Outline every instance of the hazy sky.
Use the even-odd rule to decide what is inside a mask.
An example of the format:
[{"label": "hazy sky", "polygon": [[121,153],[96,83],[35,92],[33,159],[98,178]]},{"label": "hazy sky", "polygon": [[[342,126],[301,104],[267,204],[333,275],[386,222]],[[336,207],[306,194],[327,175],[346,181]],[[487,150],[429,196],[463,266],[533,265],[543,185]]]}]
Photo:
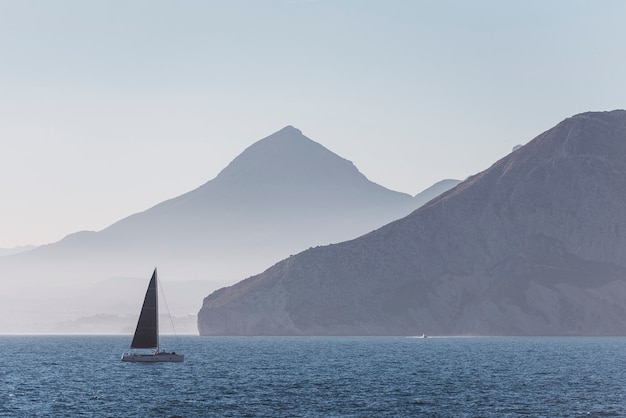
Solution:
[{"label": "hazy sky", "polygon": [[132,1],[0,0],[0,247],[54,242],[77,230],[99,230],[124,217],[188,191],[211,179],[250,144],[290,124],[302,130],[304,134],[352,162],[371,180],[392,189],[413,194],[444,178],[463,178],[483,170],[510,151],[515,144],[524,143],[570,115],[590,110],[609,110],[626,107],[626,2],[618,0],[561,1],[321,0]]}]

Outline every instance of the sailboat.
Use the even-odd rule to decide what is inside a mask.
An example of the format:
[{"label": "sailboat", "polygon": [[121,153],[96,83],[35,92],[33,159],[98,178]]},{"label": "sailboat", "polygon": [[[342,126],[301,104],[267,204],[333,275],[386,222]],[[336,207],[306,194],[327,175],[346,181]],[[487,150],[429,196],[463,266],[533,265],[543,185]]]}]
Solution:
[{"label": "sailboat", "polygon": [[137,325],[131,345],[131,349],[153,349],[153,353],[140,353],[132,352],[123,354],[121,360],[128,362],[184,362],[184,355],[173,352],[159,351],[158,305],[157,278],[157,269],[155,268],[148,286]]}]

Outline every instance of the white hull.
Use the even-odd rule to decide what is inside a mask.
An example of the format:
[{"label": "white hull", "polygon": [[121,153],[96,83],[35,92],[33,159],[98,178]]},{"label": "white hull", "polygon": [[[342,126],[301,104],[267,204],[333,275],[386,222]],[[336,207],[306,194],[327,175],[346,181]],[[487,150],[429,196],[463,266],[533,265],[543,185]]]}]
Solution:
[{"label": "white hull", "polygon": [[121,360],[127,362],[146,362],[150,363],[155,362],[184,362],[184,355],[176,354],[177,353],[157,352],[159,353],[148,354],[124,353]]}]

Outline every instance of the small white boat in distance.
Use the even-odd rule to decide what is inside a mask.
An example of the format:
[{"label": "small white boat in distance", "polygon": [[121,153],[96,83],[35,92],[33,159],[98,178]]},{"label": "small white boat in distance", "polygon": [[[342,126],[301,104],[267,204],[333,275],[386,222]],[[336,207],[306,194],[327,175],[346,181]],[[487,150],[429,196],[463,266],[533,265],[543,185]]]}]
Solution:
[{"label": "small white boat in distance", "polygon": [[155,350],[151,353],[124,353],[121,360],[127,362],[184,362],[184,355],[178,354],[174,352],[159,351],[158,303],[157,282],[157,270],[155,268],[146,293],[134,336],[131,345],[131,349],[150,349]]}]

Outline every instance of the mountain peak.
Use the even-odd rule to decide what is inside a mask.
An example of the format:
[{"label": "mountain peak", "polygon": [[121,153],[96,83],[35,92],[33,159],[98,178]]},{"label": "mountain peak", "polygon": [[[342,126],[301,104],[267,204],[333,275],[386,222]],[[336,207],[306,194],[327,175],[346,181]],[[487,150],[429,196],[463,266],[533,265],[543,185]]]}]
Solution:
[{"label": "mountain peak", "polygon": [[397,207],[412,206],[410,195],[389,190],[367,179],[352,163],[307,137],[298,128],[288,125],[276,132],[252,144],[240,154],[213,179],[191,192],[160,205],[166,207],[178,206],[184,200],[187,204],[213,208],[228,205],[247,210],[253,207],[256,211],[278,213],[277,209],[291,213],[334,213],[343,210],[353,213],[356,209],[365,212],[379,210],[383,207]]},{"label": "mountain peak", "polygon": [[345,182],[367,182],[366,178],[361,174],[351,162],[337,155],[318,143],[303,135],[301,131],[290,125],[256,142],[247,148],[220,172],[216,180],[228,182],[231,187],[239,185],[249,189],[257,189],[262,186],[283,189],[291,186],[299,188],[305,185],[330,185]]},{"label": "mountain peak", "polygon": [[616,109],[611,111],[593,111],[580,113],[573,116],[570,119],[578,118],[591,119],[595,118],[600,119],[618,119],[626,117],[626,110],[622,109]]},{"label": "mountain peak", "polygon": [[275,133],[274,135],[282,134],[283,136],[284,134],[291,135],[302,135],[302,131],[296,128],[291,125],[288,125],[283,128]]}]

